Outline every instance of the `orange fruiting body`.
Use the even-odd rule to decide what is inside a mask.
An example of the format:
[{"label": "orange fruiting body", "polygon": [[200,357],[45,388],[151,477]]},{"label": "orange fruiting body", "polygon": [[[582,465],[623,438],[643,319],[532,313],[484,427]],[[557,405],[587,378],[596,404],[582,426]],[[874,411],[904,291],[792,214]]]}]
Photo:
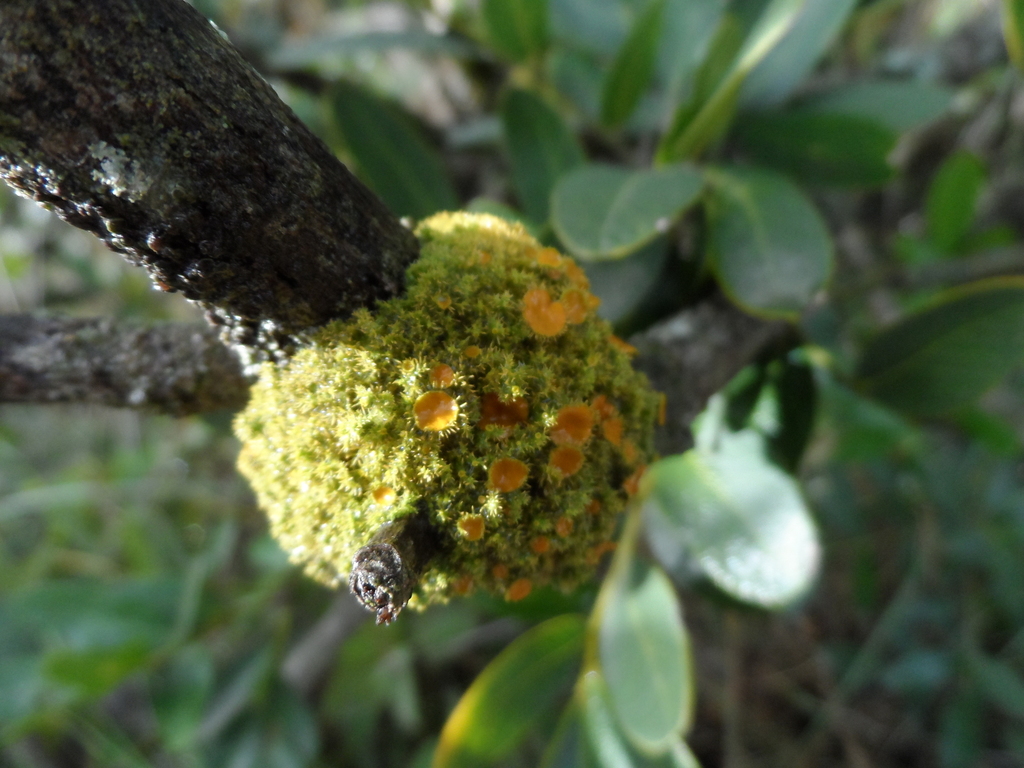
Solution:
[{"label": "orange fruiting body", "polygon": [[429,376],[431,384],[435,387],[442,388],[449,387],[455,382],[455,374],[453,369],[449,366],[445,364],[440,364],[433,367],[430,372]]},{"label": "orange fruiting body", "polygon": [[623,483],[623,488],[631,497],[638,493],[641,479],[646,471],[646,466],[640,465]]},{"label": "orange fruiting body", "polygon": [[592,408],[598,415],[599,420],[604,420],[610,418],[616,414],[616,407],[609,401],[605,395],[601,394],[595,397],[592,402]]},{"label": "orange fruiting body", "polygon": [[570,535],[575,527],[572,519],[565,516],[560,516],[555,523],[555,531],[557,535],[564,538]]},{"label": "orange fruiting body", "polygon": [[632,356],[636,354],[638,350],[632,345],[613,334],[609,335],[609,342],[616,348],[628,355]]},{"label": "orange fruiting body", "polygon": [[585,405],[572,405],[561,408],[557,413],[555,423],[549,432],[552,441],[557,445],[582,445],[590,438],[593,425],[593,411]]},{"label": "orange fruiting body", "polygon": [[602,430],[605,438],[613,445],[617,447],[621,446],[624,426],[622,419],[617,417],[613,417],[602,423]]},{"label": "orange fruiting body", "polygon": [[560,302],[552,302],[549,292],[543,288],[532,288],[524,295],[522,314],[530,328],[539,335],[549,337],[558,335],[564,331],[567,319],[565,306]]},{"label": "orange fruiting body", "polygon": [[391,487],[385,486],[379,486],[371,493],[375,504],[379,506],[387,506],[393,504],[397,498],[397,494]]},{"label": "orange fruiting body", "polygon": [[585,507],[585,511],[593,515],[597,515],[601,510],[602,506],[600,500],[595,498],[590,500]]},{"label": "orange fruiting body", "polygon": [[532,583],[530,579],[526,578],[520,578],[513,582],[509,587],[505,595],[506,600],[513,602],[521,600],[527,597],[532,590]]},{"label": "orange fruiting body", "polygon": [[481,348],[475,345],[471,345],[464,348],[462,354],[467,358],[473,359],[479,357],[482,352]]},{"label": "orange fruiting body", "polygon": [[550,548],[550,540],[545,536],[538,536],[531,541],[530,546],[531,550],[536,554],[540,555],[546,553]]},{"label": "orange fruiting body", "polygon": [[583,453],[576,448],[571,446],[560,446],[552,451],[549,460],[550,465],[560,472],[563,477],[567,477],[573,475],[582,468],[584,461]]},{"label": "orange fruiting body", "polygon": [[435,297],[435,301],[438,307],[444,310],[449,309],[452,305],[452,301],[449,296],[443,295]]},{"label": "orange fruiting body", "polygon": [[586,318],[589,307],[585,293],[581,290],[577,288],[573,288],[566,291],[562,296],[561,300],[566,309],[566,318],[569,323],[574,324],[581,324]]},{"label": "orange fruiting body", "polygon": [[483,517],[479,515],[468,515],[461,518],[458,522],[458,528],[462,531],[467,541],[477,541],[483,537],[485,530],[485,521]]},{"label": "orange fruiting body", "polygon": [[511,492],[521,487],[527,478],[529,471],[527,466],[519,460],[510,458],[500,458],[491,465],[488,474],[488,484],[491,489],[501,492]]},{"label": "orange fruiting body", "polygon": [[497,581],[502,581],[508,578],[509,570],[506,565],[500,563],[493,566],[491,570],[492,575]]},{"label": "orange fruiting body", "polygon": [[507,402],[503,402],[497,394],[488,392],[483,394],[481,401],[481,416],[476,426],[483,428],[490,426],[496,426],[509,429],[527,421],[529,414],[529,402],[523,398],[513,398]]},{"label": "orange fruiting body", "polygon": [[416,399],[413,410],[417,425],[421,429],[427,431],[442,431],[450,427],[457,419],[459,407],[455,399],[443,392],[436,390],[430,390]]}]

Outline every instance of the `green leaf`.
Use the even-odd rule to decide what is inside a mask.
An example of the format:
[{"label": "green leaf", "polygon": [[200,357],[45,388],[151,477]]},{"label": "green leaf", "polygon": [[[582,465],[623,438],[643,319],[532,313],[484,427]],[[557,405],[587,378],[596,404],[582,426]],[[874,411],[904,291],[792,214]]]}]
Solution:
[{"label": "green leaf", "polygon": [[1024,719],[1024,679],[1013,669],[1004,662],[986,655],[978,650],[969,650],[967,654],[968,669],[984,696],[1005,713],[1020,719]]},{"label": "green leaf", "polygon": [[625,42],[618,51],[604,84],[602,97],[601,120],[606,127],[617,127],[626,121],[632,114],[649,84],[654,71],[661,32],[665,0],[652,0],[646,9],[637,18]]},{"label": "green leaf", "polygon": [[662,285],[666,264],[670,254],[666,238],[658,238],[628,256],[614,260],[591,262],[585,264],[585,272],[590,282],[590,291],[602,301],[598,309],[598,315],[613,324],[628,322],[637,315],[650,307]]},{"label": "green leaf", "polygon": [[1024,277],[1005,277],[980,282],[945,292],[932,306],[911,315],[876,335],[865,348],[858,369],[860,384],[865,392],[891,406],[911,414],[924,416],[942,414],[973,401],[1009,372],[1024,363]]},{"label": "green leaf", "polygon": [[583,647],[584,619],[576,615],[564,615],[549,620],[531,629],[512,643],[478,676],[451,713],[442,731],[433,763],[433,767],[492,765],[510,753],[539,721],[550,716],[553,705],[567,693],[578,672]]},{"label": "green leaf", "polygon": [[505,94],[500,106],[500,111],[506,145],[510,160],[512,177],[515,183],[523,210],[534,222],[543,223],[548,219],[551,194],[558,178],[566,172],[584,163],[584,155],[575,138],[557,113],[538,97],[527,91],[512,89]]},{"label": "green leaf", "polygon": [[893,131],[863,117],[805,110],[747,114],[737,123],[735,133],[745,150],[757,160],[778,170],[790,173],[805,182],[848,186],[880,186],[892,179],[894,172],[887,159],[898,138]]},{"label": "green leaf", "polygon": [[635,745],[646,752],[660,752],[669,746],[690,721],[693,703],[693,679],[687,638],[681,617],[681,608],[671,583],[660,569],[635,563],[632,568],[625,569],[603,606],[599,630],[599,648],[602,672],[607,683],[608,697],[621,727]]},{"label": "green leaf", "polygon": [[1003,31],[1005,43],[1011,59],[1018,69],[1024,69],[1024,0],[1003,0]]},{"label": "green leaf", "polygon": [[831,44],[840,31],[856,5],[858,0],[805,0],[787,32],[757,66],[748,75],[742,89],[742,101],[744,105],[762,107],[775,105],[783,102],[811,71],[824,52]]},{"label": "green leaf", "polygon": [[800,102],[801,108],[825,113],[853,115],[872,120],[898,133],[914,129],[933,121],[949,109],[953,95],[949,90],[923,82],[910,80],[891,80],[887,81],[864,81],[829,90],[825,94]]},{"label": "green leaf", "polygon": [[483,0],[482,15],[488,37],[494,48],[504,56],[514,61],[521,61],[542,51],[548,42],[547,21],[548,12],[547,0]]},{"label": "green leaf", "polygon": [[602,164],[588,164],[566,174],[556,185],[552,198],[552,223],[558,236],[572,253],[584,259],[618,258],[636,250],[668,229],[685,210],[695,203],[703,187],[703,180],[697,172],[687,165],[676,165],[658,169],[632,172],[620,167]]},{"label": "green leaf", "polygon": [[943,252],[950,253],[957,251],[969,233],[973,225],[978,198],[987,176],[986,169],[979,158],[966,150],[960,150],[949,156],[940,167],[929,188],[925,204],[925,213],[929,237],[934,245]]},{"label": "green leaf", "polygon": [[330,101],[334,122],[348,151],[358,167],[360,178],[381,196],[390,209],[397,215],[421,218],[442,210],[451,210],[457,207],[458,199],[439,154],[429,143],[408,115],[362,88],[340,81],[331,90]]},{"label": "green leaf", "polygon": [[152,696],[153,708],[164,744],[172,751],[184,751],[193,747],[214,682],[214,664],[210,654],[202,645],[194,645],[181,650],[165,666],[150,677],[150,688]]},{"label": "green leaf", "polygon": [[[694,158],[725,132],[734,114],[743,84],[748,75],[771,51],[795,24],[806,0],[770,0],[725,74],[715,80],[714,90],[707,97],[680,106],[673,118],[670,128],[663,137],[656,154],[659,163],[669,163]],[[723,18],[718,41],[710,56],[720,62],[734,45],[741,28],[736,18],[730,13]],[[698,82],[698,95],[706,87]]]},{"label": "green leaf", "polygon": [[551,740],[546,747],[540,763],[541,768],[592,768],[593,762],[586,747],[579,704],[574,700],[564,710]]},{"label": "green leaf", "polygon": [[762,170],[732,168],[726,171],[707,172],[712,192],[709,202],[709,245],[713,267],[723,289],[729,297],[747,311],[761,316],[795,318],[817,292],[824,286],[831,271],[833,251],[829,234],[817,211],[796,186],[785,177]]},{"label": "green leaf", "polygon": [[738,600],[769,608],[781,607],[806,593],[818,570],[820,551],[816,527],[793,478],[766,460],[762,436],[748,429],[737,433],[721,432],[714,450],[696,450],[661,460],[650,468],[650,494],[644,508],[648,526],[648,541],[661,562],[674,573],[688,566],[697,568],[720,589]]},{"label": "green leaf", "polygon": [[70,688],[84,696],[97,697],[109,691],[129,675],[147,665],[151,658],[151,648],[143,641],[134,641],[121,645],[77,651],[55,650],[47,653],[44,659],[44,672],[50,680]]},{"label": "green leaf", "polygon": [[474,44],[462,38],[437,34],[421,29],[411,29],[398,32],[363,32],[304,38],[294,41],[288,41],[269,53],[267,60],[268,65],[275,70],[309,67],[328,60],[368,53],[381,53],[396,49],[403,49],[425,54],[440,54],[461,58],[480,57],[480,51]]}]

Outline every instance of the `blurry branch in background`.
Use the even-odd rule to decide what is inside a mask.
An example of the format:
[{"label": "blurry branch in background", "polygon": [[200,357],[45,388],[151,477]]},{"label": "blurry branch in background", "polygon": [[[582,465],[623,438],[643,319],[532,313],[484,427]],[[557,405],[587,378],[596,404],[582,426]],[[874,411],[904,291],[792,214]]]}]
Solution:
[{"label": "blurry branch in background", "polygon": [[204,308],[212,322],[226,327],[228,342],[261,350],[260,356],[285,354],[304,331],[401,293],[406,268],[419,254],[415,238],[373,193],[349,172],[204,17],[180,0],[8,0],[0,4],[0,60],[18,63],[0,68],[0,177],[24,195],[48,207],[71,224],[91,232],[134,264],[144,266],[160,289],[181,292]]}]

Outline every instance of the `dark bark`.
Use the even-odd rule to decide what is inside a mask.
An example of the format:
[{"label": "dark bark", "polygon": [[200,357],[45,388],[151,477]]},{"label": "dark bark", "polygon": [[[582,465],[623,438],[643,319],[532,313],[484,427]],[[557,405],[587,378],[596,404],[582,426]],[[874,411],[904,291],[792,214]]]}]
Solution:
[{"label": "dark bark", "polygon": [[43,403],[88,403],[121,407],[133,407],[180,416],[222,409],[239,409],[248,399],[248,387],[237,356],[217,340],[216,330],[199,325],[171,324],[146,327],[105,318],[83,319],[52,319],[17,315],[0,317],[0,402]]},{"label": "dark bark", "polygon": [[208,310],[212,320],[226,325],[234,342],[273,352],[303,331],[402,292],[404,270],[419,252],[414,236],[311,133],[205,18],[181,0],[3,0],[0,4],[0,178],[146,268],[162,289],[179,291]]}]

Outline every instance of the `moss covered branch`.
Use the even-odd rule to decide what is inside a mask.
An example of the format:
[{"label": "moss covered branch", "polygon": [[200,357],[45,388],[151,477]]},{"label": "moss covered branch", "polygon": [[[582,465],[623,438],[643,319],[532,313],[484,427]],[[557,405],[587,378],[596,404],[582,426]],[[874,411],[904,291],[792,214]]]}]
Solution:
[{"label": "moss covered branch", "polygon": [[413,235],[311,133],[205,18],[181,0],[6,0],[0,4],[0,178],[147,269],[158,285],[202,304],[212,320],[227,327],[231,341],[272,351],[291,344],[293,335],[402,292],[404,270],[419,252]]}]

